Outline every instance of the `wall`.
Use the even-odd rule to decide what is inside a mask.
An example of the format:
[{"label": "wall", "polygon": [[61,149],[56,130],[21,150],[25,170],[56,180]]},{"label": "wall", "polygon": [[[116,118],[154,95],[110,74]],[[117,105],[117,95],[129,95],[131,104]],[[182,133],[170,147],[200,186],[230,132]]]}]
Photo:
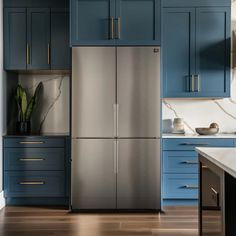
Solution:
[{"label": "wall", "polygon": [[46,74],[42,75],[32,74],[20,74],[18,81],[26,90],[32,96],[39,82],[42,81],[43,83],[43,88],[41,92],[37,106],[33,113],[32,120],[32,132],[35,133],[44,133],[42,134],[54,133],[58,134],[59,133],[65,134],[69,133],[70,104],[70,96],[68,91],[70,91],[70,76],[67,74]]},{"label": "wall", "polygon": [[236,35],[233,30],[236,30],[236,2],[232,2],[232,33],[233,39],[232,55],[233,60],[232,66],[231,89],[231,98],[223,99],[193,100],[195,99],[164,99],[163,102],[163,131],[165,132],[170,130],[165,125],[170,123],[167,121],[170,119],[172,120],[176,117],[180,117],[184,119],[187,133],[194,133],[196,127],[208,127],[210,123],[215,122],[219,124],[221,133],[236,133]]}]

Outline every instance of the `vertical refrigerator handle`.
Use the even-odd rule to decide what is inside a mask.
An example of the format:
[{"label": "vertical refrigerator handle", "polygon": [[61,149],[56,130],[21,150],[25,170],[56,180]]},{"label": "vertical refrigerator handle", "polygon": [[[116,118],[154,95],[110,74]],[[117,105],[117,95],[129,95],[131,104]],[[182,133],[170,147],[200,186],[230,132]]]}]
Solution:
[{"label": "vertical refrigerator handle", "polygon": [[114,120],[113,121],[113,131],[114,133],[113,132],[115,138],[117,135],[117,119],[116,108],[116,104],[114,104],[113,107],[114,108],[113,113]]},{"label": "vertical refrigerator handle", "polygon": [[119,141],[116,141],[116,172],[118,175],[119,169]]},{"label": "vertical refrigerator handle", "polygon": [[114,107],[114,122],[113,120],[114,124],[114,137],[118,137],[118,128],[119,120],[118,122],[119,116],[119,104],[115,104],[113,105]]},{"label": "vertical refrigerator handle", "polygon": [[113,157],[113,162],[114,168],[113,166],[114,170],[113,168],[115,175],[117,172],[117,155],[116,157],[117,153],[117,148],[116,141],[113,141],[113,152],[114,150]]}]

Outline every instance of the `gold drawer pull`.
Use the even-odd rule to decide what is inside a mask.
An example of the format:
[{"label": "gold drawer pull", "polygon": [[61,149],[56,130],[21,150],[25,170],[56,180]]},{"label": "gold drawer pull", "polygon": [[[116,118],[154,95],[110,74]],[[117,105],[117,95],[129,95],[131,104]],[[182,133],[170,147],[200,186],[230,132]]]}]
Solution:
[{"label": "gold drawer pull", "polygon": [[186,164],[198,164],[198,162],[196,161],[184,161],[181,163]]},{"label": "gold drawer pull", "polygon": [[189,189],[198,189],[198,185],[185,185],[184,188]]},{"label": "gold drawer pull", "polygon": [[24,182],[19,182],[20,185],[43,185],[46,183],[43,181],[22,181]]},{"label": "gold drawer pull", "polygon": [[207,169],[209,168],[205,165],[202,165],[202,169]]},{"label": "gold drawer pull", "polygon": [[19,161],[43,161],[46,159],[42,158],[20,158]]},{"label": "gold drawer pull", "polygon": [[19,142],[19,144],[42,144],[45,142],[41,141],[23,141]]}]

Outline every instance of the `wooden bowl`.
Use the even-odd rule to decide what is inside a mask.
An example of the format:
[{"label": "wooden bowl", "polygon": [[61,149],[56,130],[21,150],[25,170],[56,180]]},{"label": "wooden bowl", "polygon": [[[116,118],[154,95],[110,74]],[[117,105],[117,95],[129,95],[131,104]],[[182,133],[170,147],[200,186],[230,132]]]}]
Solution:
[{"label": "wooden bowl", "polygon": [[201,135],[213,135],[218,133],[219,132],[219,128],[197,128],[195,129],[198,134]]}]

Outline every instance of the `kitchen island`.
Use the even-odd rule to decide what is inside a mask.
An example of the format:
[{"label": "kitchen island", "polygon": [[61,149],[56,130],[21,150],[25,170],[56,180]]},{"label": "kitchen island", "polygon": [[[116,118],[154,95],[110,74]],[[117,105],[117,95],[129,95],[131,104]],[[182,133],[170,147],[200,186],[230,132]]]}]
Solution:
[{"label": "kitchen island", "polygon": [[199,155],[199,178],[200,182],[199,189],[199,235],[204,236],[236,236],[236,148],[195,148]]}]

